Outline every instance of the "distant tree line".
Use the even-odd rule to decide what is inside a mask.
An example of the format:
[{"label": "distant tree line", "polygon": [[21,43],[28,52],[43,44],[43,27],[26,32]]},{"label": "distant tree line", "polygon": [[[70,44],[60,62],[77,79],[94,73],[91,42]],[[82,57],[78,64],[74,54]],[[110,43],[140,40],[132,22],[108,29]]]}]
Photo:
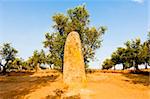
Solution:
[{"label": "distant tree line", "polygon": [[147,69],[150,64],[150,31],[148,34],[148,39],[144,42],[142,44],[140,38],[138,38],[134,40],[128,41],[124,44],[125,46],[126,47],[121,47],[117,48],[115,52],[113,52],[110,59],[106,59],[103,63],[102,65],[102,69],[109,69],[114,68],[115,70],[115,66],[118,64],[122,64],[123,68],[122,68],[123,70],[126,69],[133,67],[136,69],[134,70],[139,70],[139,65],[145,65],[145,69]]},{"label": "distant tree line", "polygon": [[26,60],[21,59],[23,58],[18,57],[17,52],[18,54],[18,50],[17,50],[13,47],[12,46],[10,43],[4,43],[4,44],[0,46],[0,71],[5,74],[7,72],[5,71],[18,70],[32,70],[36,69],[35,70],[40,67],[41,64],[47,64],[45,63],[49,64],[49,62],[47,58],[49,58],[49,55],[46,55],[44,51],[45,50],[41,50],[39,53],[36,49],[33,53],[33,55]]}]

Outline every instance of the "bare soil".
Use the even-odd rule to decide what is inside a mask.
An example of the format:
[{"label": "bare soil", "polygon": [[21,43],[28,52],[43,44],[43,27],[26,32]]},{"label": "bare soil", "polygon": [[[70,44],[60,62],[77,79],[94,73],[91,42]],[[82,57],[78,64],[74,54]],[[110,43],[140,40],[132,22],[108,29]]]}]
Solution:
[{"label": "bare soil", "polygon": [[87,81],[85,87],[80,89],[74,90],[70,89],[64,84],[63,83],[62,79],[62,75],[61,73],[54,70],[46,70],[35,73],[11,73],[8,75],[4,76],[0,76],[0,99],[150,99],[150,85],[149,87],[150,81],[150,77],[149,75],[137,74],[132,74],[127,72],[123,73],[119,71],[120,72],[104,72],[100,71],[89,73],[85,76],[87,76]]}]

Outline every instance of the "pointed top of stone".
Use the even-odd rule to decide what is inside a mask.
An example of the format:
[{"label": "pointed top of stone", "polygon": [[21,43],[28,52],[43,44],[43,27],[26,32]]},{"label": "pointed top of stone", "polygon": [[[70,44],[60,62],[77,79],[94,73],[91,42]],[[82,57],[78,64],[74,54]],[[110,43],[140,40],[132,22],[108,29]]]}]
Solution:
[{"label": "pointed top of stone", "polygon": [[79,35],[78,32],[74,31],[73,31],[68,34],[72,35],[71,34]]},{"label": "pointed top of stone", "polygon": [[79,32],[73,31],[69,33],[67,37],[68,38],[70,38],[70,36],[73,37],[80,39],[80,35],[77,33]]}]

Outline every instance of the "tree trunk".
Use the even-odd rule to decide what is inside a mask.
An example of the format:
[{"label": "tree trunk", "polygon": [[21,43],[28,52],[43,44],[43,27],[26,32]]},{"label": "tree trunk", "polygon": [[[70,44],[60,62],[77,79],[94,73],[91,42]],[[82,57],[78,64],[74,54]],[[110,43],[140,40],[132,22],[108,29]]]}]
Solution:
[{"label": "tree trunk", "polygon": [[4,64],[2,73],[5,75],[6,73],[6,69],[8,68],[6,68],[9,61],[6,61],[5,66]]},{"label": "tree trunk", "polygon": [[147,64],[148,66],[147,62],[145,65],[145,69],[147,69]]},{"label": "tree trunk", "polygon": [[139,70],[138,65],[135,65],[135,70]]},{"label": "tree trunk", "polygon": [[36,69],[36,72],[40,71],[40,65],[39,62],[36,66],[35,71]]},{"label": "tree trunk", "polygon": [[53,66],[49,65],[50,69],[52,69],[52,67]]},{"label": "tree trunk", "polygon": [[126,69],[125,68],[125,64],[123,64],[123,69],[122,70]]},{"label": "tree trunk", "polygon": [[116,70],[115,66],[114,65],[114,70]]},{"label": "tree trunk", "polygon": [[3,69],[2,74],[4,74],[5,76],[6,72],[6,66],[3,66]]}]

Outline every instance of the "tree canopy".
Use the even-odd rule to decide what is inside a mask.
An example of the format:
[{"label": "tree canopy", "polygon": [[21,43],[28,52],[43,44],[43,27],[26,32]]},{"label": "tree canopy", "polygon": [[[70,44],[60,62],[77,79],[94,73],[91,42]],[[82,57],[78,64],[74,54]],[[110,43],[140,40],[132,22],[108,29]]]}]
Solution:
[{"label": "tree canopy", "polygon": [[54,32],[50,33],[46,33],[45,36],[44,47],[49,49],[49,63],[54,64],[55,68],[57,68],[62,69],[63,65],[64,47],[67,35],[72,31],[75,31],[79,33],[82,45],[82,50],[84,58],[84,61],[86,65],[87,68],[88,66],[88,62],[89,64],[90,60],[94,59],[96,49],[100,48],[100,47],[102,40],[102,36],[104,33],[106,29],[107,28],[103,26],[98,28],[94,27],[95,26],[91,27],[89,25],[90,22],[89,17],[90,16],[88,11],[85,6],[86,5],[82,5],[68,10],[66,14],[58,13],[56,14],[52,17],[54,24],[53,26]]},{"label": "tree canopy", "polygon": [[[150,42],[149,44],[150,38],[150,31],[148,34],[148,39],[144,42],[142,44],[140,38],[134,39],[136,40],[128,41],[124,44],[125,46],[126,47],[122,47],[116,48],[118,49],[114,52],[112,54],[110,59],[107,59],[103,62],[102,69],[109,69],[113,67],[118,64],[122,64],[123,66],[123,70],[129,68],[133,67],[137,70],[139,70],[139,65],[144,64],[145,64],[145,69],[147,69],[148,64],[150,67]],[[110,62],[112,61],[113,63]],[[108,64],[109,62],[109,66]]]},{"label": "tree canopy", "polygon": [[[10,43],[4,43],[0,48],[0,61],[1,59],[0,63],[3,67],[3,73],[6,73],[6,69],[8,68],[8,64],[14,60],[16,56],[16,54],[19,52],[14,48],[12,47]],[[1,62],[4,61],[4,63]]]}]

